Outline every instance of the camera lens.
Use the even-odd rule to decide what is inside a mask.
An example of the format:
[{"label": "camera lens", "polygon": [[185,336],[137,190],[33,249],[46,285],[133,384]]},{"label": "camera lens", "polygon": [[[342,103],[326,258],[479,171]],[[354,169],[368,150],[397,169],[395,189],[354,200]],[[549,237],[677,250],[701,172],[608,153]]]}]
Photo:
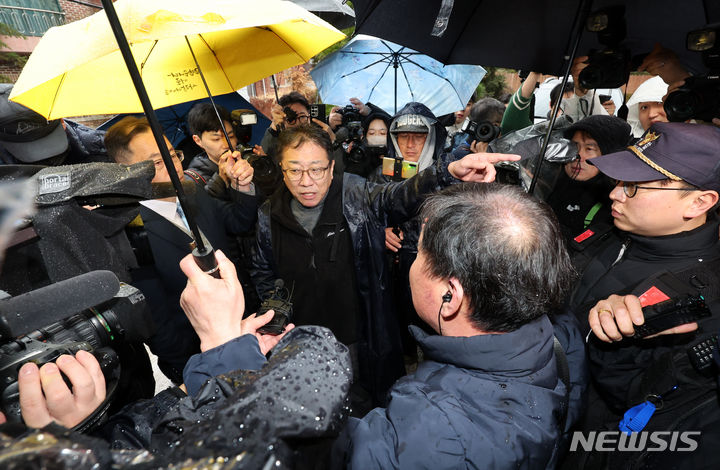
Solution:
[{"label": "camera lens", "polygon": [[666,100],[664,107],[668,120],[672,122],[683,122],[696,116],[702,107],[702,97],[697,94],[694,90],[684,90],[680,89],[670,94]]}]

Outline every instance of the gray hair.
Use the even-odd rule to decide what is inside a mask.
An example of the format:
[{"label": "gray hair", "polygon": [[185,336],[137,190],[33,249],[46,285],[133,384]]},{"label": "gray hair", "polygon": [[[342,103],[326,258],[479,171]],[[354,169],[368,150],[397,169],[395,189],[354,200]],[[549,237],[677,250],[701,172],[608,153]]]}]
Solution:
[{"label": "gray hair", "polygon": [[420,248],[426,256],[428,275],[440,279],[458,278],[472,309],[471,319],[478,328],[490,332],[507,332],[512,331],[560,306],[570,286],[574,272],[555,217],[547,205],[533,198],[517,187],[495,183],[489,184],[465,183],[456,185],[428,198],[423,207],[421,216],[425,222]]}]

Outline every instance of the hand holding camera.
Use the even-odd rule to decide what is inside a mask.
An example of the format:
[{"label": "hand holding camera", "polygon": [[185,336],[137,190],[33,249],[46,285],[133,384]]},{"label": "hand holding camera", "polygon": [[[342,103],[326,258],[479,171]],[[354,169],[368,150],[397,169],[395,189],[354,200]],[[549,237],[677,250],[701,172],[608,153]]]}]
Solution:
[{"label": "hand holding camera", "polygon": [[[23,365],[18,372],[18,382],[20,393],[20,406],[25,424],[32,428],[42,428],[53,422],[70,429],[79,424],[102,404],[106,396],[106,385],[104,376],[97,359],[89,352],[82,350],[73,355],[62,355],[54,362],[46,363],[39,368],[35,363],[29,362]],[[5,421],[5,416],[0,412],[0,422]],[[66,384],[65,377],[70,384]]]}]

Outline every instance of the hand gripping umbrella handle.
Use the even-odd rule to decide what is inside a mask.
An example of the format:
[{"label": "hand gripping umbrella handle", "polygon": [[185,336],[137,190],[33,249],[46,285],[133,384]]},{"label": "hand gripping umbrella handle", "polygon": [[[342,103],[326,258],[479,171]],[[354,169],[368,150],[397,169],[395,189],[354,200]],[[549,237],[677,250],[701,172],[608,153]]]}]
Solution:
[{"label": "hand gripping umbrella handle", "polygon": [[205,249],[201,251],[197,248],[192,249],[192,254],[197,264],[205,273],[210,275],[215,278],[220,279],[221,277],[214,250],[210,244],[206,241]]}]

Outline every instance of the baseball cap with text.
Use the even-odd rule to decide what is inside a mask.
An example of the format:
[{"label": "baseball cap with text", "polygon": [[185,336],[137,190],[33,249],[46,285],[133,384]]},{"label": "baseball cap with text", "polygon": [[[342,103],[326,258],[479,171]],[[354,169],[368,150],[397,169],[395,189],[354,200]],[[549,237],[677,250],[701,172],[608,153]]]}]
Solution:
[{"label": "baseball cap with text", "polygon": [[599,169],[602,173],[615,180],[634,182],[643,182],[667,179],[678,181],[683,180],[701,189],[720,191],[720,130],[713,125],[678,123],[655,123],[645,133],[638,142],[620,151],[596,157],[587,161]]}]

